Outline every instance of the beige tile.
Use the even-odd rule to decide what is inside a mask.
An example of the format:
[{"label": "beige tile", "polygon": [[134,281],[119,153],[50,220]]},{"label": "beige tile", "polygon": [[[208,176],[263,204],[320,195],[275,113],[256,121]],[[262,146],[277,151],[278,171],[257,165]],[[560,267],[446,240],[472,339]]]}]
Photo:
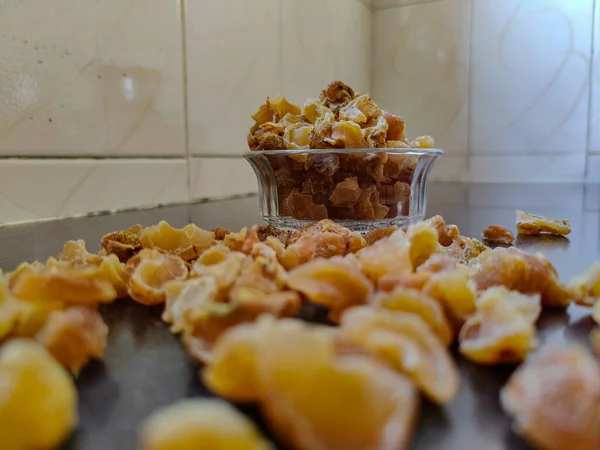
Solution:
[{"label": "beige tile", "polygon": [[467,159],[466,155],[462,156],[450,156],[444,155],[436,161],[435,165],[430,176],[430,180],[436,182],[445,181],[443,182],[461,181],[465,180],[467,176]]},{"label": "beige tile", "polygon": [[587,161],[586,174],[587,172],[587,180],[594,183],[600,183],[600,154],[596,155],[593,154],[588,156]]},{"label": "beige tile", "polygon": [[32,0],[0,2],[0,55],[0,155],[183,155],[185,151],[183,93],[181,20],[178,0],[54,0],[47,2]]},{"label": "beige tile", "polygon": [[265,100],[266,96],[274,96],[281,91],[280,78],[279,0],[187,0],[186,5],[187,75],[189,123],[189,144],[193,154],[217,154],[238,155],[247,150],[246,135],[252,123],[250,116]]},{"label": "beige tile", "polygon": [[511,0],[480,0],[473,2],[471,118],[471,151],[480,155],[513,155],[584,154],[586,143],[593,2],[588,0],[539,0],[533,1]]},{"label": "beige tile", "polygon": [[236,195],[254,193],[258,190],[256,177],[252,168],[243,158],[193,158],[191,161],[190,180],[190,197],[193,199],[200,199],[226,197]]},{"label": "beige tile", "polygon": [[586,160],[585,155],[554,155],[550,156],[473,156],[469,158],[468,180],[474,182],[510,183],[515,182],[531,183],[536,182],[581,182],[584,177]]},{"label": "beige tile", "polygon": [[293,101],[302,105],[305,99],[315,97],[331,82],[339,78],[360,92],[370,93],[370,64],[371,14],[367,6],[357,0],[282,0],[282,54],[283,75],[282,90]]},{"label": "beige tile", "polygon": [[0,223],[37,220],[45,218],[62,217],[107,210],[114,210],[184,201],[188,199],[186,159],[148,160],[67,160],[37,159],[23,160],[4,159],[0,161]]},{"label": "beige tile", "polygon": [[470,0],[446,0],[444,1],[373,12],[374,58],[372,68],[372,77],[374,98],[383,108],[402,116],[407,124],[407,131],[409,138],[427,134],[436,138],[436,146],[445,150],[447,156],[464,155],[467,150],[468,126],[468,111],[470,8]]},{"label": "beige tile", "polygon": [[441,1],[448,1],[446,0],[372,0],[372,4],[371,7],[375,10],[391,9],[396,8],[401,6],[414,5],[436,2]]}]

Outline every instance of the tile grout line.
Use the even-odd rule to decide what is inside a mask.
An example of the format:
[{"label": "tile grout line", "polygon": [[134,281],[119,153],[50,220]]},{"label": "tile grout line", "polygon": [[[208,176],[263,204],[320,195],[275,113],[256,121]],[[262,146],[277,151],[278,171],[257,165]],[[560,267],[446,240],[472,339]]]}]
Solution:
[{"label": "tile grout line", "polygon": [[183,89],[184,128],[184,143],[186,151],[187,167],[186,175],[188,180],[186,181],[188,202],[192,200],[191,168],[192,162],[189,134],[189,115],[188,92],[187,56],[186,16],[187,16],[186,0],[179,0],[180,8],[181,34],[182,67]]},{"label": "tile grout line", "polygon": [[473,57],[473,36],[474,0],[469,0],[470,16],[468,29],[469,37],[469,66],[468,71],[467,94],[467,142],[465,166],[466,173],[461,177],[461,181],[465,182],[469,182],[471,178],[471,159],[472,153],[471,149],[472,139],[471,135],[472,117],[472,112],[473,102],[472,97],[473,75],[474,70]]},{"label": "tile grout line", "polygon": [[590,176],[590,169],[591,139],[593,99],[594,87],[593,78],[594,74],[595,50],[596,52],[595,43],[597,9],[599,6],[597,0],[593,0],[592,11],[592,27],[591,32],[590,53],[589,76],[588,111],[587,117],[586,146],[584,172],[584,181]]}]

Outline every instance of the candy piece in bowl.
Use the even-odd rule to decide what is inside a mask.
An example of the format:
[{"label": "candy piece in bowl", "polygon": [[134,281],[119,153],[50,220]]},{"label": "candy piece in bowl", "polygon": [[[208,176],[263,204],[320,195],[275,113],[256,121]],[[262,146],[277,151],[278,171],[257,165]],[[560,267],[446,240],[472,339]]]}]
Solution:
[{"label": "candy piece in bowl", "polygon": [[428,177],[436,160],[443,152],[434,148],[433,137],[422,136],[410,141],[405,137],[405,123],[400,117],[382,110],[366,95],[359,94],[338,80],[325,88],[318,98],[306,101],[303,108],[291,104],[282,96],[267,100],[252,117],[255,121],[248,136],[249,152],[243,154],[257,175],[261,213],[268,224],[281,228],[295,229],[318,220],[331,219],[352,230],[365,232],[379,227],[402,226],[424,219]]}]

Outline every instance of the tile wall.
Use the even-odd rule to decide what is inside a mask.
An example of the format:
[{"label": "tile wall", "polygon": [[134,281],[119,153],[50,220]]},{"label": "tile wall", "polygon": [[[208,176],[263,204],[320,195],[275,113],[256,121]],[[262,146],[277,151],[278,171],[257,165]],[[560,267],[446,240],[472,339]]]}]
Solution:
[{"label": "tile wall", "polygon": [[369,92],[385,108],[399,113],[407,120],[409,136],[432,134],[446,154],[434,171],[435,180],[511,181],[600,180],[600,31],[594,32],[594,15],[600,21],[600,4],[594,13],[592,0],[105,0],[23,0],[0,2],[0,224],[254,192],[255,177],[240,155],[246,149],[245,132],[252,122],[248,115],[268,96],[283,92],[296,103],[314,95],[332,79],[341,78],[361,92]]}]

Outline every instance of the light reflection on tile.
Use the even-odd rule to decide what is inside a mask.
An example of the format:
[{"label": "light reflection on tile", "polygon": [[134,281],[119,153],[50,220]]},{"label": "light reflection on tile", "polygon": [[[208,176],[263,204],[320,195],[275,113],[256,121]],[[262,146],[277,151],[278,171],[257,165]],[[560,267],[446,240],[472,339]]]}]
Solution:
[{"label": "light reflection on tile", "polygon": [[190,177],[190,198],[194,199],[213,198],[252,193],[256,193],[258,189],[257,180],[253,170],[247,161],[241,158],[194,158],[191,160]]},{"label": "light reflection on tile", "polygon": [[279,0],[230,0],[226,1],[206,0],[187,0],[186,5],[186,30],[189,143],[191,154],[219,154],[238,155],[247,150],[246,134],[252,123],[250,116],[265,100],[267,96],[277,95],[281,90],[281,73],[279,21]]},{"label": "light reflection on tile", "polygon": [[340,79],[359,92],[370,93],[371,12],[364,4],[356,0],[281,0],[282,10],[282,92],[293,102],[302,104],[305,99],[317,97],[322,89],[335,79]]},{"label": "light reflection on tile", "polygon": [[468,180],[474,182],[503,182],[507,183],[518,182],[542,183],[547,182],[579,182],[584,179],[586,159],[585,154],[579,155],[529,156],[473,156],[469,157]]},{"label": "light reflection on tile", "polygon": [[183,63],[179,2],[158,0],[103,1],[87,0],[54,0],[50,2],[20,0],[0,3],[0,100],[0,155],[17,156],[89,155],[110,156],[185,155]]},{"label": "light reflection on tile", "polygon": [[85,213],[188,201],[186,160],[40,160],[0,160],[0,223],[37,220],[47,218],[66,217]]},{"label": "light reflection on tile", "polygon": [[468,121],[467,117],[470,49],[470,0],[447,0],[445,1],[373,12],[374,59],[372,67],[373,97],[384,109],[401,115],[407,123],[408,138],[428,134],[436,138],[436,146],[445,150],[448,157],[467,153]]},{"label": "light reflection on tile", "polygon": [[471,111],[470,135],[471,152],[481,155],[518,154],[548,155],[562,153],[585,154],[586,145],[590,60],[592,29],[592,0],[539,0],[533,1],[511,0],[479,0],[473,2]]}]

